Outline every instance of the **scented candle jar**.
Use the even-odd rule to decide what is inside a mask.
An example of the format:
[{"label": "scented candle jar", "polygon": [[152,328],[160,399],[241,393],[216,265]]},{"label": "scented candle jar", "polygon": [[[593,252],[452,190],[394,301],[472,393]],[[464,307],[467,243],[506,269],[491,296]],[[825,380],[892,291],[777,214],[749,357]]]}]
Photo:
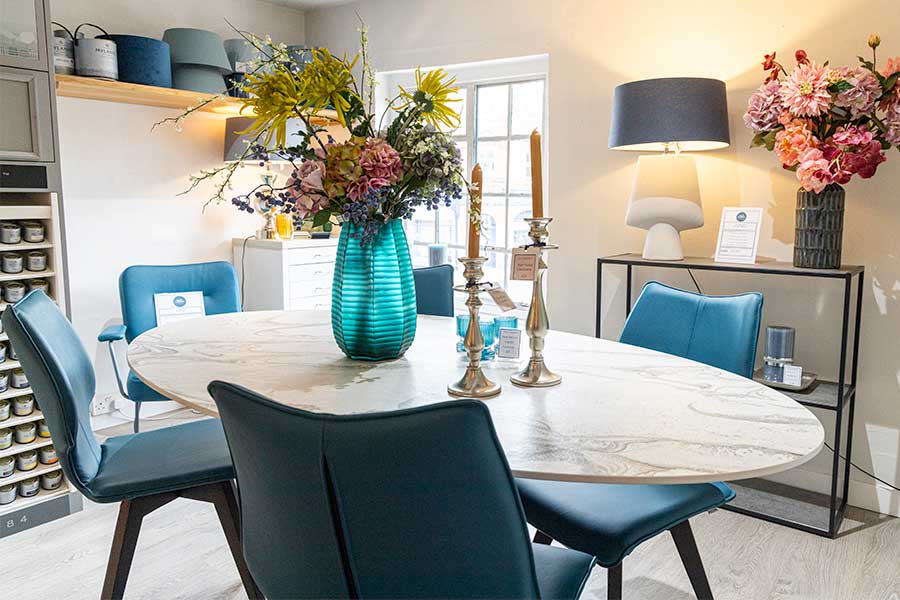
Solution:
[{"label": "scented candle jar", "polygon": [[10,476],[13,474],[15,465],[15,459],[9,455],[4,457],[0,457],[0,478],[5,478]]},{"label": "scented candle jar", "polygon": [[33,413],[34,409],[34,399],[32,395],[25,395],[13,399],[13,414],[16,416],[27,416]]},{"label": "scented candle jar", "polygon": [[55,471],[41,475],[40,484],[42,489],[47,490],[54,490],[60,487],[63,477],[61,471]]},{"label": "scented candle jar", "polygon": [[16,455],[16,468],[20,471],[29,471],[35,469],[38,464],[38,456],[36,451],[30,450]]},{"label": "scented candle jar", "polygon": [[37,272],[45,271],[47,268],[47,253],[43,251],[32,251],[27,253],[25,260],[25,267],[28,271]]},{"label": "scented candle jar", "polygon": [[51,446],[46,446],[39,449],[39,460],[41,464],[49,465],[58,463],[58,458],[57,454],[53,445],[49,445]]},{"label": "scented candle jar", "polygon": [[45,228],[43,224],[37,221],[26,221],[21,224],[21,235],[24,241],[31,243],[40,243],[45,241]]},{"label": "scented candle jar", "polygon": [[7,244],[19,244],[22,240],[22,234],[20,226],[17,224],[9,222],[2,222],[0,225],[0,243]]},{"label": "scented candle jar", "polygon": [[0,270],[5,273],[13,274],[22,272],[24,265],[23,257],[20,253],[14,252],[6,252],[0,258]]},{"label": "scented candle jar", "polygon": [[37,424],[37,435],[42,438],[50,438],[51,434],[48,426],[45,420],[41,419]]},{"label": "scented candle jar", "polygon": [[0,400],[0,421],[4,421],[9,418],[11,413],[11,409],[10,404],[8,400]]},{"label": "scented candle jar", "polygon": [[50,284],[47,280],[43,279],[32,279],[27,282],[28,290],[31,291],[35,290],[39,290],[49,295]]},{"label": "scented candle jar", "polygon": [[0,372],[0,393],[7,391],[9,386],[9,379],[7,370]]},{"label": "scented candle jar", "polygon": [[40,490],[40,481],[38,477],[34,477],[19,482],[18,487],[18,495],[25,498],[35,496]]},{"label": "scented candle jar", "polygon": [[13,440],[13,429],[5,428],[0,430],[0,450],[4,450],[12,446]]},{"label": "scented candle jar", "polygon": [[34,442],[37,436],[36,423],[25,423],[16,426],[14,435],[16,443],[23,444],[28,444]]},{"label": "scented candle jar", "polygon": [[26,290],[25,285],[17,281],[12,281],[3,285],[3,299],[9,303],[16,303],[24,297]]},{"label": "scented candle jar", "polygon": [[5,362],[7,357],[6,346],[4,343],[0,342],[0,363],[1,363]]},{"label": "scented candle jar", "polygon": [[0,505],[4,505],[12,503],[16,498],[16,485],[5,485],[0,487]]},{"label": "scented candle jar", "polygon": [[[10,378],[10,384],[13,388],[22,389],[27,388],[29,384],[25,373],[23,369],[19,368],[12,371]],[[33,405],[33,397],[32,399],[32,407]]]}]

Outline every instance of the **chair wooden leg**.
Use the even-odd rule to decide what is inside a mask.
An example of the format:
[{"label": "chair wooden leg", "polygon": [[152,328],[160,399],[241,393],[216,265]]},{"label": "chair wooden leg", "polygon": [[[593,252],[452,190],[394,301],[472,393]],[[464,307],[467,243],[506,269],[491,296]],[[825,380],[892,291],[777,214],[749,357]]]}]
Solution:
[{"label": "chair wooden leg", "polygon": [[250,600],[262,599],[263,595],[258,588],[251,574],[244,558],[240,536],[239,512],[232,482],[223,482],[220,486],[220,490],[213,493],[213,503],[215,507],[224,533],[246,591]]},{"label": "chair wooden leg", "polygon": [[686,570],[696,596],[700,600],[712,600],[713,596],[689,522],[686,521],[669,529],[677,548],[678,552]]},{"label": "chair wooden leg", "polygon": [[102,600],[117,600],[123,597],[141,526],[143,514],[139,506],[135,506],[134,500],[121,501],[118,519],[110,552],[104,584],[101,596]]},{"label": "chair wooden leg", "polygon": [[621,600],[623,593],[623,562],[607,569],[607,575],[608,581],[607,585],[608,589],[607,596],[608,600]]},{"label": "chair wooden leg", "polygon": [[546,545],[550,545],[554,539],[548,535],[540,530],[536,530],[533,540],[534,543]]}]

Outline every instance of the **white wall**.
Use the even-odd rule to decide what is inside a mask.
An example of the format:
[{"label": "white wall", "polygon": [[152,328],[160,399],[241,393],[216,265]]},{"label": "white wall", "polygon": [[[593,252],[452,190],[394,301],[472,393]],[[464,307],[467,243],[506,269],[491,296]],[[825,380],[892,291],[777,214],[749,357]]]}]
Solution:
[{"label": "white wall", "polygon": [[[212,191],[208,187],[183,196],[177,195],[188,187],[190,174],[222,164],[224,116],[200,113],[187,120],[182,133],[169,126],[150,131],[154,123],[178,113],[172,110],[67,98],[58,98],[60,144],[73,324],[96,364],[98,396],[118,395],[106,350],[97,343],[96,335],[105,324],[121,322],[117,285],[118,274],[128,265],[230,260],[230,239],[253,234],[260,220],[227,205],[211,207],[202,213],[202,204]],[[160,37],[166,28],[180,26],[212,29],[224,37],[235,37],[223,19],[228,18],[236,27],[288,43],[304,42],[304,14],[299,11],[252,0],[122,2],[54,0],[52,19],[72,27],[87,20],[112,32]],[[174,407],[174,402],[144,407],[143,415]],[[240,178],[248,187],[257,181],[250,171]],[[95,419],[95,427],[114,422],[111,418]],[[121,402],[124,412],[133,415],[131,403]]]},{"label": "white wall", "polygon": [[[750,136],[740,120],[748,96],[764,77],[759,66],[763,53],[773,50],[789,65],[795,49],[801,46],[817,59],[852,65],[866,49],[866,35],[877,30],[883,39],[882,56],[900,55],[900,10],[895,0],[823,1],[803,15],[773,0],[667,2],[663,0],[615,0],[608,2],[521,0],[459,0],[451,4],[437,0],[369,0],[344,6],[307,11],[307,43],[352,52],[357,43],[355,10],[370,26],[371,52],[380,71],[549,53],[549,214],[554,215],[553,238],[561,246],[551,268],[549,299],[552,327],[587,334],[594,333],[595,257],[641,249],[643,233],[623,225],[636,155],[606,149],[613,87],[627,81],[660,76],[709,76],[728,82],[732,131],[731,149],[699,156],[698,162],[707,226],[684,235],[688,255],[712,255],[722,205],[764,206],[767,212],[759,254],[790,261],[796,180],[762,150],[749,151]],[[900,485],[900,354],[897,343],[900,321],[900,154],[893,150],[872,181],[854,180],[848,187],[844,262],[867,264],[868,276],[864,297],[859,398],[856,415],[854,460],[883,478]],[[798,327],[798,361],[811,370],[834,377],[839,337],[838,290],[811,286],[803,280],[737,279],[701,274],[697,277],[707,293],[725,293],[745,287],[761,289],[766,295],[765,323],[788,323]],[[877,492],[866,477],[854,472],[850,500],[854,504],[900,514],[900,495]],[[622,321],[623,273],[610,269],[603,300],[605,336],[617,336]],[[828,465],[820,460],[795,477],[815,485]],[[685,288],[691,280],[653,272]]]}]

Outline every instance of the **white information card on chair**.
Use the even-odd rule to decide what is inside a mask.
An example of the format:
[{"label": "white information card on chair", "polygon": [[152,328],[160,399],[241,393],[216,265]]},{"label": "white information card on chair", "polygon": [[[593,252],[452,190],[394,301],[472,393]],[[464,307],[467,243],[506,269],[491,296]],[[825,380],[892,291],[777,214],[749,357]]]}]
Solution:
[{"label": "white information card on chair", "polygon": [[176,321],[205,316],[205,308],[203,295],[202,291],[189,291],[187,292],[165,293],[154,294],[154,298],[157,326],[162,326]]},{"label": "white information card on chair", "polygon": [[755,264],[757,253],[763,213],[763,209],[759,207],[723,207],[714,262],[749,264]]}]

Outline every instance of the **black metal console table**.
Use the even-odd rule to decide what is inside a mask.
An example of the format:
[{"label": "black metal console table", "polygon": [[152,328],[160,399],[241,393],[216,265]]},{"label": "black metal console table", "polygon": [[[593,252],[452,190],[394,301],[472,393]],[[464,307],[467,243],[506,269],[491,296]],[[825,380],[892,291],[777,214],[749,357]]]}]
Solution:
[{"label": "black metal console table", "polygon": [[[601,337],[601,303],[604,265],[620,265],[626,268],[626,316],[631,312],[633,271],[635,267],[645,267],[797,277],[836,281],[843,284],[843,296],[838,381],[818,381],[809,389],[802,392],[781,391],[803,405],[834,413],[835,425],[833,438],[827,441],[835,451],[832,460],[830,494],[826,495],[762,479],[754,479],[729,483],[737,493],[735,500],[724,508],[823,536],[835,537],[840,527],[847,503],[858,365],[858,354],[865,267],[853,265],[843,266],[839,269],[825,270],[798,268],[787,262],[765,262],[751,265],[718,263],[708,258],[686,258],[682,261],[664,261],[648,260],[637,254],[621,254],[597,259],[596,337]],[[857,279],[855,308],[851,324],[851,309],[854,277]]]}]

